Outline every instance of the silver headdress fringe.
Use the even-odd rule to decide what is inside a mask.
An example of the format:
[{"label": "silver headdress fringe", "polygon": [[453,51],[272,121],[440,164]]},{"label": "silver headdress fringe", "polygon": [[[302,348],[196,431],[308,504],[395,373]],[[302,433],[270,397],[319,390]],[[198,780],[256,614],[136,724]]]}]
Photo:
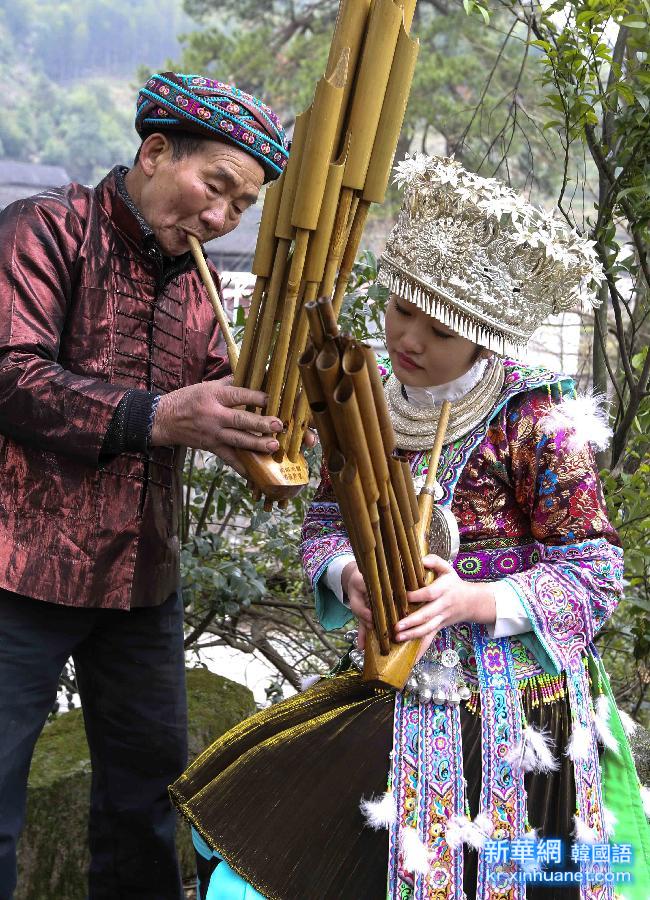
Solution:
[{"label": "silver headdress fringe", "polygon": [[531,205],[497,180],[481,178],[465,170],[456,160],[418,155],[396,166],[396,182],[405,189],[404,204],[380,262],[379,281],[392,292],[413,303],[460,335],[501,355],[519,355],[538,326],[550,315],[585,303],[598,304],[594,287],[604,279],[592,242],[581,237],[560,219]]},{"label": "silver headdress fringe", "polygon": [[497,323],[482,322],[477,314],[469,310],[462,309],[461,303],[447,295],[440,289],[436,289],[418,282],[416,278],[401,270],[385,253],[382,257],[378,281],[391,292],[413,303],[429,315],[451,329],[457,334],[502,356],[517,355],[529,340],[529,336],[503,333]]}]

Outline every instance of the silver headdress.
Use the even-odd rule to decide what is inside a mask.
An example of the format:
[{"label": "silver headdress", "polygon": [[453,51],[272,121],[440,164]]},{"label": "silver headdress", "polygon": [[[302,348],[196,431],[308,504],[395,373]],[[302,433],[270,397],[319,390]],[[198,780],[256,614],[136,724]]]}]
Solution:
[{"label": "silver headdress", "polygon": [[539,325],[551,314],[569,310],[586,301],[596,306],[595,286],[604,279],[592,242],[583,238],[557,217],[533,206],[496,179],[485,179],[465,170],[455,159],[430,157],[419,153],[396,165],[396,184],[406,189],[403,205],[380,262],[379,281],[391,291],[410,301],[460,335],[503,355],[518,355]]}]

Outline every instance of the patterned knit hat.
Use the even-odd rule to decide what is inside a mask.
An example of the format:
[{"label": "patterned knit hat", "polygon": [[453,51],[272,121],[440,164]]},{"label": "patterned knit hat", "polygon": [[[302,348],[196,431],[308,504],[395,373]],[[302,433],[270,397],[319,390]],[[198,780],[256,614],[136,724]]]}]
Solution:
[{"label": "patterned knit hat", "polygon": [[196,75],[166,72],[152,76],[138,94],[135,127],[141,138],[156,131],[171,130],[195,134],[208,138],[220,138],[246,151],[261,164],[265,172],[265,181],[276,179],[284,171],[288,158],[288,143],[283,127],[274,112],[260,100],[230,84]]},{"label": "patterned knit hat", "polygon": [[604,277],[592,242],[582,238],[561,219],[530,204],[496,179],[482,178],[465,170],[455,159],[417,155],[396,166],[396,182],[406,190],[403,205],[380,262],[379,281],[392,292],[410,301],[460,335],[503,355],[519,355],[536,329],[552,314],[568,310],[585,301],[597,305],[594,288]]}]

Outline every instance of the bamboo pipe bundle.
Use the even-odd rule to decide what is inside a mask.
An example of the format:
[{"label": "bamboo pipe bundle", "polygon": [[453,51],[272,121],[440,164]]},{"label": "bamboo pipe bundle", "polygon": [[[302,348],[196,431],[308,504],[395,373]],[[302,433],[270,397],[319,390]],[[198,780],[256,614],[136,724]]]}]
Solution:
[{"label": "bamboo pipe bundle", "polygon": [[[252,483],[269,499],[284,499],[295,494],[307,481],[307,467],[299,449],[311,413],[306,392],[301,387],[297,364],[307,344],[309,325],[305,308],[318,297],[334,295],[333,314],[338,317],[371,204],[383,202],[408,98],[418,46],[409,36],[417,0],[341,0],[324,77],[319,81],[310,109],[297,117],[290,157],[283,177],[267,189],[253,267],[256,281],[234,378],[235,385],[268,392],[266,414],[279,416],[285,425],[278,452],[273,458],[243,450],[238,454]],[[381,496],[381,509],[391,507],[391,493]],[[394,540],[405,540],[400,530]]]},{"label": "bamboo pipe bundle", "polygon": [[416,499],[410,469],[395,453],[395,437],[374,356],[369,348],[339,334],[334,321],[331,301],[322,299],[307,306],[311,340],[299,363],[306,394],[320,435],[324,456],[357,563],[366,583],[375,628],[367,637],[363,678],[402,689],[415,662],[421,641],[398,643],[394,640],[396,622],[410,613],[405,591],[424,587],[426,580],[420,557],[427,552],[426,537],[430,525],[433,499],[431,493],[449,412],[445,407],[430,464],[430,474],[420,508]]},{"label": "bamboo pipe bundle", "polygon": [[[366,171],[364,185],[353,215],[348,222],[344,245],[336,241],[337,231],[333,232],[332,252],[319,294],[329,297],[332,293],[334,271],[337,270],[333,305],[335,317],[339,315],[352,271],[371,204],[383,204],[390,176],[390,172],[405,114],[419,48],[419,44],[408,35],[417,0],[406,0],[403,22],[398,34],[390,75],[387,83],[380,115],[373,137],[373,145]],[[355,173],[350,162],[353,151],[349,150],[340,203],[340,214],[351,208],[349,184],[353,182]],[[308,402],[304,395],[297,399],[291,423],[294,429],[302,427],[307,419]],[[289,457],[295,458],[298,442],[289,435]],[[373,59],[372,54],[381,51],[371,46],[367,59]],[[357,161],[357,176],[361,181],[358,169],[366,162],[364,156],[361,162]],[[359,129],[368,136],[364,131],[365,123],[359,123]],[[390,12],[384,3],[384,11]]]}]

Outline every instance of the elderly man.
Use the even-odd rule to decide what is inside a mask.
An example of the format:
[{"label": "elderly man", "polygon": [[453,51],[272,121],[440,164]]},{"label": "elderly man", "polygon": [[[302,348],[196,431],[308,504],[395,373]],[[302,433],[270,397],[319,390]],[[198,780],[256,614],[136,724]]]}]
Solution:
[{"label": "elderly man", "polygon": [[93,766],[89,836],[91,855],[89,896],[94,900],[142,898],[178,900],[182,895],[167,788],[186,764],[186,713],[178,525],[181,469],[186,446],[211,450],[232,464],[236,447],[273,453],[281,421],[236,409],[241,406],[264,407],[265,395],[230,386],[224,346],[188,247],[188,234],[205,241],[233,231],[265,181],[278,177],[287,162],[287,143],[280,121],[264,103],[232,86],[200,77],[166,73],[152,77],[139,94],[136,124],[142,143],[132,169],[115,167],[95,189],[73,184],[13,204],[0,215],[0,900],[10,900],[16,885],[15,845],[23,822],[27,779],[34,744],[55,701],[59,675],[70,655],[74,660]]}]

